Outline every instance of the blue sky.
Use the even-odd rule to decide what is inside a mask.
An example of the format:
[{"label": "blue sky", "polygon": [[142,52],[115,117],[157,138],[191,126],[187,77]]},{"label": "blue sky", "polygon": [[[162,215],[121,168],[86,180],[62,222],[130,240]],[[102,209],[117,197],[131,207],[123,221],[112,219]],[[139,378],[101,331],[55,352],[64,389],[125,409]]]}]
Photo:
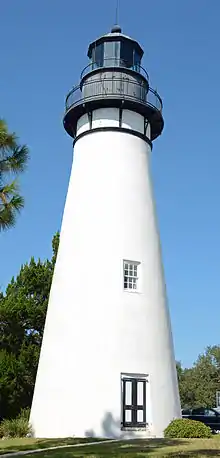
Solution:
[{"label": "blue sky", "polygon": [[[157,88],[164,101],[165,128],[163,134],[154,144],[152,159],[152,171],[162,243],[167,285],[177,358],[187,367],[207,345],[220,344],[220,159],[219,155],[220,93],[219,87],[220,75],[219,51],[220,33],[219,25],[220,5],[219,0],[160,0],[156,2],[121,0],[120,23],[125,33],[140,41],[145,50],[143,64],[149,72],[152,86]],[[51,240],[54,233],[60,228],[72,158],[72,143],[62,126],[65,95],[78,80],[81,70],[87,63],[87,45],[96,37],[109,31],[114,22],[114,1],[98,0],[80,2],[71,0],[2,0],[0,38],[1,45],[0,102],[0,115],[6,119],[11,130],[15,130],[21,141],[30,147],[31,157],[28,169],[20,181],[27,204],[15,228],[0,235],[0,286],[3,290],[13,275],[17,274],[21,264],[29,260],[31,256],[43,258],[51,257]]]}]

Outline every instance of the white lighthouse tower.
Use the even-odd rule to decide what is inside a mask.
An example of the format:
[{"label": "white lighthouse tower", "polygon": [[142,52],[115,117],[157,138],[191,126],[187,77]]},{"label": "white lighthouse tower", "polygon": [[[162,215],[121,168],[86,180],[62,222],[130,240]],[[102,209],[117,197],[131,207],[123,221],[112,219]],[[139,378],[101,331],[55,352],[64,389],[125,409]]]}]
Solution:
[{"label": "white lighthouse tower", "polygon": [[94,436],[114,438],[160,436],[170,421],[181,416],[173,344],[161,256],[160,242],[156,220],[149,165],[153,141],[161,134],[163,127],[162,102],[157,92],[150,88],[148,74],[141,66],[143,51],[137,42],[122,33],[120,27],[116,26],[108,33],[90,44],[88,50],[89,64],[82,72],[79,85],[71,90],[66,99],[64,126],[69,135],[74,139],[74,158],[61,229],[60,243],[50,296],[30,418],[36,437]]}]

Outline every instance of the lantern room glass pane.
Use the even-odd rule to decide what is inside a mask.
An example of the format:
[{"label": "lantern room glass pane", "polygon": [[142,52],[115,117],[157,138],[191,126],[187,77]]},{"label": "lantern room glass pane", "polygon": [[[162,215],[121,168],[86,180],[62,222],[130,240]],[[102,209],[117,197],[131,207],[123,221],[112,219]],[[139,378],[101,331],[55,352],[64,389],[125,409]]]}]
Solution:
[{"label": "lantern room glass pane", "polygon": [[131,68],[133,67],[133,47],[130,42],[126,42],[128,41],[121,43],[120,58],[122,67]]},{"label": "lantern room glass pane", "polygon": [[128,68],[130,68],[136,71],[140,72],[141,56],[137,51],[135,46],[130,42],[122,42],[121,45],[120,56],[121,66]]},{"label": "lantern room glass pane", "polygon": [[119,42],[111,41],[107,41],[104,46],[104,66],[119,66],[120,50],[120,44]]},{"label": "lantern room glass pane", "polygon": [[103,66],[104,54],[104,47],[103,43],[94,47],[92,53],[92,63],[94,64],[94,68],[98,67],[102,67]]},{"label": "lantern room glass pane", "polygon": [[141,56],[140,55],[137,51],[138,50],[134,49],[134,70],[139,71],[140,71],[141,60]]}]

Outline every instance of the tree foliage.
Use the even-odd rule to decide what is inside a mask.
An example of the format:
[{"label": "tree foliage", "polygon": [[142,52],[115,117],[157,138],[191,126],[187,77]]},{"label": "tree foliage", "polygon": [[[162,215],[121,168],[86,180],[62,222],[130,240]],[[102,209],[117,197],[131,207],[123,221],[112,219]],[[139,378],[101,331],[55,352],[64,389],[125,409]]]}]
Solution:
[{"label": "tree foliage", "polygon": [[0,119],[0,231],[9,228],[15,224],[17,214],[24,206],[24,198],[19,193],[18,183],[12,178],[12,176],[24,171],[25,167],[26,167],[29,153],[27,146],[19,146],[17,143],[17,139],[14,133],[10,133],[4,120]]},{"label": "tree foliage", "polygon": [[201,406],[208,407],[214,407],[216,402],[216,391],[220,391],[220,346],[216,345],[207,347],[204,353],[199,356],[192,368],[181,369],[181,363],[177,363],[177,371],[179,383],[180,394],[182,407],[197,407]]},{"label": "tree foliage", "polygon": [[17,415],[21,408],[30,407],[31,403],[43,332],[52,278],[59,242],[59,233],[54,236],[52,244],[53,248],[53,255],[51,261],[47,260],[43,262],[39,260],[36,262],[33,257],[29,264],[23,265],[16,279],[12,278],[11,282],[8,286],[5,295],[0,295],[0,333],[1,337],[0,350],[0,415],[3,417],[13,417]]}]

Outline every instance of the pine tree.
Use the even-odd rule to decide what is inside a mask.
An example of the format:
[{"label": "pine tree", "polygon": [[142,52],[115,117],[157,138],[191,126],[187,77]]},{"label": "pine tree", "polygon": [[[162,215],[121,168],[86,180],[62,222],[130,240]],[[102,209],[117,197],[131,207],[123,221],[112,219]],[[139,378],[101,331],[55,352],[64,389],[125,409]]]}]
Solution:
[{"label": "pine tree", "polygon": [[1,337],[0,348],[0,416],[5,417],[15,416],[19,412],[21,408],[30,407],[31,403],[44,327],[45,320],[49,296],[53,273],[59,242],[59,233],[54,236],[52,244],[53,248],[53,255],[51,261],[47,260],[43,262],[41,260],[35,261],[33,257],[29,264],[23,265],[16,279],[12,278],[11,282],[8,286],[5,295],[0,294],[0,333]]}]

